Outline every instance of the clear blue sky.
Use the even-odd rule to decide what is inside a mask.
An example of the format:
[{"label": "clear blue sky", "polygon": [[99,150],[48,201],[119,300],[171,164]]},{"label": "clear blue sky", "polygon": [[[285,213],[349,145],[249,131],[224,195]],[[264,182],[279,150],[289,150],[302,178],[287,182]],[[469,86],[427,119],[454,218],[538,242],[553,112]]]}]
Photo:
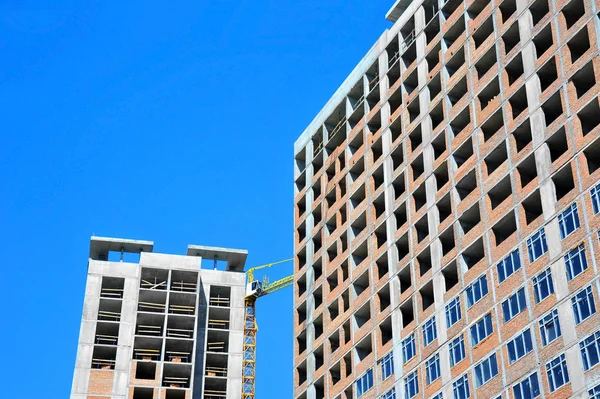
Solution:
[{"label": "clear blue sky", "polygon": [[[203,0],[170,2],[146,1],[28,2],[7,0],[0,5],[0,181],[0,263],[2,267],[0,342],[0,379],[4,398],[68,398],[71,386],[85,283],[89,236],[96,235],[155,240],[155,251],[182,254],[189,243],[249,249],[249,265],[256,265],[293,256],[293,142],[388,25],[383,16],[394,1]],[[259,301],[257,398],[291,398],[293,373],[292,288]],[[274,279],[293,272],[291,263],[269,274]]]}]

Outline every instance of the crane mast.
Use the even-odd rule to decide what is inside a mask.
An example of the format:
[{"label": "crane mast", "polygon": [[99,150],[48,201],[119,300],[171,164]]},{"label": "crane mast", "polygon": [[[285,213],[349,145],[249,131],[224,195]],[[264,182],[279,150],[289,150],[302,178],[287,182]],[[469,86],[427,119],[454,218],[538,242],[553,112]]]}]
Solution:
[{"label": "crane mast", "polygon": [[256,321],[256,301],[258,298],[282,289],[293,284],[294,280],[294,275],[288,276],[270,283],[265,276],[262,281],[254,280],[254,271],[293,260],[293,258],[280,261],[255,267],[248,270],[247,274],[248,278],[246,289],[245,300],[244,334],[243,351],[242,378],[242,399],[255,399],[256,352],[256,337],[258,329]]}]

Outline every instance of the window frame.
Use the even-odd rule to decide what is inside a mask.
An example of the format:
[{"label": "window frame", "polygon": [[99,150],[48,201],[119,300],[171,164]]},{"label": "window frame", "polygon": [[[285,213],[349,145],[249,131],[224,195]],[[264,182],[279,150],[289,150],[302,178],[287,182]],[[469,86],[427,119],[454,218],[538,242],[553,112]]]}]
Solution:
[{"label": "window frame", "polygon": [[[566,362],[565,354],[564,353],[557,356],[546,363],[546,370],[550,391],[553,392],[557,390],[568,383],[569,383],[569,377],[568,370]],[[557,379],[562,378],[562,383]]]},{"label": "window frame", "polygon": [[600,399],[600,384],[597,385],[589,389],[588,392],[589,399]]},{"label": "window frame", "polygon": [[507,256],[500,261],[496,266],[499,279],[499,283],[501,283],[521,268],[520,254],[517,248]]},{"label": "window frame", "polygon": [[[559,214],[558,219],[559,225],[559,229],[561,240],[563,240],[571,234],[580,227],[580,221],[579,219],[577,203],[574,202],[563,211]],[[571,221],[571,224],[567,223]],[[569,228],[573,228],[570,231]]]},{"label": "window frame", "polygon": [[[530,263],[534,263],[538,259],[544,255],[548,250],[544,227],[541,227],[539,230],[527,238],[526,242],[527,244],[528,252]],[[538,255],[537,249],[541,251]],[[538,246],[539,244],[539,248],[536,248]]]},{"label": "window frame", "polygon": [[381,369],[382,381],[384,381],[388,378],[394,374],[393,351],[390,351],[390,352],[383,357],[382,357],[380,361]]},{"label": "window frame", "polygon": [[[494,332],[492,317],[491,311],[479,319],[469,328],[469,332],[471,336],[471,346],[475,347]],[[486,335],[480,335],[484,333]]]},{"label": "window frame", "polygon": [[[416,347],[415,334],[413,333],[402,341],[402,346],[403,364],[405,364],[409,361],[416,356]],[[408,358],[406,358],[406,354],[408,351],[407,347],[408,349],[409,347],[412,351],[412,356]]]},{"label": "window frame", "polygon": [[426,377],[426,385],[429,385],[438,379],[441,375],[439,356],[439,353],[436,354],[427,359],[425,363]]},{"label": "window frame", "polygon": [[[541,393],[538,375],[536,371],[526,377],[517,383],[512,386],[514,399],[518,399],[535,398],[541,395]],[[523,395],[524,390],[524,386],[529,387],[529,395]],[[537,394],[532,388],[534,384],[537,390]],[[517,390],[516,392],[517,386],[519,389],[519,395],[517,395]],[[535,380],[535,384],[530,383]],[[533,380],[532,377],[536,377]],[[525,385],[523,384],[528,383]]]},{"label": "window frame", "polygon": [[592,205],[594,215],[600,213],[600,184],[598,184],[590,190],[590,194]]},{"label": "window frame", "polygon": [[[567,280],[570,281],[578,276],[588,269],[587,256],[585,250],[585,245],[586,244],[582,243],[576,247],[572,249],[564,255],[564,259],[567,277]],[[575,263],[573,259],[578,259],[580,263]],[[577,266],[577,269],[574,267]]]},{"label": "window frame", "polygon": [[371,389],[374,385],[373,368],[370,368],[357,379],[355,383],[357,395],[356,397],[359,398]]},{"label": "window frame", "polygon": [[[418,370],[416,370],[409,374],[408,374],[404,381],[405,397],[405,399],[410,399],[414,397],[419,393],[418,378]],[[411,384],[414,385],[414,394],[411,396],[409,393],[409,389],[411,386]]]},{"label": "window frame", "polygon": [[445,306],[446,322],[447,323],[446,328],[450,328],[455,324],[462,319],[461,309],[460,304],[460,296],[458,296],[453,299]]},{"label": "window frame", "polygon": [[487,282],[487,276],[485,273],[476,280],[466,288],[467,306],[469,309],[473,306],[489,293]]},{"label": "window frame", "polygon": [[[586,337],[579,343],[579,346],[582,359],[583,367],[585,373],[599,364],[600,364],[600,330]],[[596,354],[595,356],[596,362],[591,365],[590,358],[590,348],[595,349]],[[600,390],[600,384],[599,387]]]},{"label": "window frame", "polygon": [[430,344],[437,339],[437,327],[436,316],[434,315],[424,323],[422,328],[423,332],[423,346],[426,347]]},{"label": "window frame", "polygon": [[[540,334],[542,341],[542,347],[546,347],[551,343],[562,336],[562,333],[557,309],[553,309],[545,315],[538,321],[538,325],[540,330]],[[555,331],[555,335],[553,339],[548,340],[550,335],[546,331]],[[553,329],[548,328],[549,324],[553,326]]]},{"label": "window frame", "polygon": [[[460,377],[452,383],[453,395],[454,399],[466,399],[470,398],[470,389],[469,385],[468,374],[466,373]],[[465,396],[461,396],[457,395],[457,391],[458,393],[460,388],[461,390],[462,388],[462,392],[467,394]]]},{"label": "window frame", "polygon": [[392,387],[392,388],[383,394],[381,396],[379,399],[396,399],[396,394],[395,387]]},{"label": "window frame", "polygon": [[[464,340],[464,336],[461,334],[460,336],[451,341],[449,345],[450,363],[452,368],[466,358],[466,350]],[[457,353],[463,356],[460,359],[456,360],[457,357],[454,355]]]},{"label": "window frame", "polygon": [[[596,308],[591,285],[590,285],[577,292],[571,299],[572,305],[576,323],[577,326],[586,320],[596,313]],[[591,312],[583,318],[581,318],[581,314],[582,314],[580,305],[585,302],[587,302],[587,309]]]},{"label": "window frame", "polygon": [[[555,292],[551,269],[550,267],[549,267],[532,278],[532,280],[534,291],[534,298],[537,304],[541,303],[545,299],[551,295]],[[544,294],[544,287],[546,288],[545,292],[548,293],[544,296],[541,296]]]},{"label": "window frame", "polygon": [[[523,310],[527,308],[527,300],[525,292],[525,287],[521,287],[501,303],[504,323],[505,325],[507,323],[519,315]],[[514,306],[512,302],[514,300],[516,300],[516,305],[519,310],[514,313]],[[507,313],[509,313],[509,317],[507,319]]]},{"label": "window frame", "polygon": [[[513,338],[507,342],[507,349],[509,361],[509,365],[512,365],[528,354],[533,351],[533,340],[531,336],[531,332],[530,328],[526,328],[528,329],[522,331]],[[511,347],[514,354],[511,357]],[[520,347],[522,348],[520,351]]]},{"label": "window frame", "polygon": [[[475,365],[474,369],[475,377],[475,389],[479,388],[484,385],[492,379],[498,375],[498,365],[497,360],[496,353],[492,354]],[[490,374],[486,376],[486,370]]]}]

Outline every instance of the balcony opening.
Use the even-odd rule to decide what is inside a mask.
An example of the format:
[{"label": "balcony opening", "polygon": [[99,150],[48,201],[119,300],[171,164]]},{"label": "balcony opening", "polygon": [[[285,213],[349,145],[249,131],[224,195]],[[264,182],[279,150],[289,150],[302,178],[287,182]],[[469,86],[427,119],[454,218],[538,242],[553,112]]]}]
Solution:
[{"label": "balcony opening", "polygon": [[368,256],[368,247],[367,242],[365,239],[352,253],[352,261],[355,267],[359,266]]},{"label": "balcony opening", "polygon": [[426,205],[426,192],[425,187],[426,186],[422,185],[413,192],[413,199],[415,207],[415,212],[418,212],[422,207]]},{"label": "balcony opening", "polygon": [[414,311],[413,307],[412,298],[410,298],[400,306],[400,309],[402,317],[402,327],[404,328],[414,321]]},{"label": "balcony opening", "polygon": [[439,159],[446,150],[446,136],[443,132],[439,134],[432,140],[432,145],[434,153],[434,158],[435,160]]},{"label": "balcony opening", "polygon": [[338,299],[336,298],[331,304],[328,308],[329,316],[332,321],[336,319],[339,315],[339,308]]},{"label": "balcony opening", "polygon": [[396,229],[398,229],[403,226],[407,223],[407,218],[406,203],[404,202],[394,211],[394,215],[396,223]]},{"label": "balcony opening", "polygon": [[509,18],[515,13],[517,9],[516,4],[516,0],[503,0],[499,7],[501,14],[503,24],[504,23],[506,23]]},{"label": "balcony opening", "polygon": [[420,289],[419,292],[421,299],[422,307],[422,311],[424,311],[434,304],[434,296],[433,283],[434,282],[430,281]]},{"label": "balcony opening", "polygon": [[448,92],[448,98],[453,108],[468,92],[467,83],[467,77],[465,76],[457,82]]},{"label": "balcony opening", "polygon": [[478,187],[475,175],[475,170],[473,169],[464,177],[456,184],[456,189],[462,202],[466,197],[467,197]]},{"label": "balcony opening", "polygon": [[441,223],[447,220],[452,214],[451,202],[450,198],[450,194],[447,194],[436,204],[439,216],[439,223]]},{"label": "balcony opening", "polygon": [[322,314],[315,319],[314,319],[312,324],[314,328],[315,340],[321,337],[323,333],[323,318]]},{"label": "balcony opening", "polygon": [[512,114],[512,119],[517,119],[528,107],[526,90],[525,86],[523,86],[509,99],[509,103],[511,108]]},{"label": "balcony opening", "polygon": [[541,216],[543,212],[539,190],[537,190],[525,199],[523,201],[521,205],[523,209],[525,214],[526,222],[529,225]]},{"label": "balcony opening", "polygon": [[539,79],[541,87],[541,91],[544,92],[554,83],[555,83],[558,78],[555,59],[553,56],[547,63],[538,70],[537,75]]},{"label": "balcony opening", "polygon": [[154,395],[154,389],[150,388],[134,387],[133,390],[133,399],[153,399]]},{"label": "balcony opening", "polygon": [[442,246],[442,255],[445,256],[453,250],[456,246],[453,227],[451,226],[440,234],[439,238]]},{"label": "balcony opening", "polygon": [[463,46],[450,58],[450,60],[446,62],[445,67],[449,78],[453,76],[465,63],[465,51]]},{"label": "balcony opening", "polygon": [[539,60],[553,44],[552,32],[551,28],[551,24],[547,24],[545,28],[544,28],[535,36],[534,36],[532,40],[536,51],[536,56]]},{"label": "balcony opening", "polygon": [[[477,30],[473,33],[472,38],[474,39],[475,47],[476,49],[480,47],[485,41],[489,37],[493,34],[493,18],[489,17],[486,21],[481,24]],[[473,4],[477,3],[477,1],[474,3]]]},{"label": "balcony opening", "polygon": [[312,266],[312,268],[314,275],[314,281],[316,281],[320,279],[323,273],[322,258],[317,258],[319,259],[316,259]]},{"label": "balcony opening", "polygon": [[[518,53],[509,63],[505,69],[508,77],[509,85],[512,86],[517,80],[523,76],[524,72],[523,66],[522,57],[521,53]],[[517,25],[519,24],[514,24]]]},{"label": "balcony opening", "polygon": [[412,94],[414,90],[418,87],[419,84],[418,79],[418,74],[416,69],[415,68],[403,82],[402,85],[407,95],[408,95]]},{"label": "balcony opening", "polygon": [[393,189],[394,193],[394,199],[397,200],[404,194],[406,190],[405,185],[405,177],[403,173],[396,178],[392,184]]},{"label": "balcony opening", "polygon": [[372,354],[373,348],[372,349],[371,335],[369,335],[365,338],[355,346],[355,353],[357,361],[360,362],[362,361],[370,355]]},{"label": "balcony opening", "polygon": [[331,353],[334,353],[340,346],[340,337],[339,330],[337,330],[328,338]]},{"label": "balcony opening", "polygon": [[405,258],[409,253],[409,244],[408,235],[406,232],[406,234],[399,238],[396,242],[396,246],[398,253],[398,259],[401,260]]},{"label": "balcony opening", "polygon": [[398,273],[398,277],[400,285],[400,290],[401,294],[405,292],[409,289],[410,289],[412,285],[411,276],[411,270],[410,265],[408,265],[402,270]]},{"label": "balcony opening", "polygon": [[323,292],[322,285],[319,286],[319,287],[315,289],[312,296],[313,296],[313,301],[315,309],[319,308],[323,302]]},{"label": "balcony opening", "polygon": [[379,197],[374,200],[373,201],[373,206],[375,213],[375,218],[378,219],[383,216],[385,215],[385,197],[383,193],[379,196]]},{"label": "balcony opening", "polygon": [[440,61],[441,43],[438,43],[428,52],[425,58],[428,66],[428,71],[430,72],[436,68],[439,65]]},{"label": "balcony opening", "polygon": [[500,245],[503,242],[513,234],[517,231],[516,220],[513,212],[509,211],[497,224],[492,227],[492,231],[494,235],[496,246]]},{"label": "balcony opening", "polygon": [[404,162],[403,145],[402,143],[399,145],[393,150],[391,154],[393,170],[397,170]]},{"label": "balcony opening", "polygon": [[475,64],[475,69],[477,73],[478,79],[482,79],[484,76],[492,67],[498,63],[496,53],[495,47],[491,47],[486,53],[484,53],[481,57]]},{"label": "balcony opening", "polygon": [[582,28],[567,44],[567,45],[571,54],[571,63],[575,63],[585,53],[590,49],[590,44],[588,32],[586,28]]},{"label": "balcony opening", "polygon": [[322,365],[323,367],[324,361],[323,346],[319,346],[321,347],[316,348],[313,353],[315,362],[315,369],[318,370]]},{"label": "balcony opening", "polygon": [[419,124],[409,135],[408,137],[410,144],[411,151],[415,151],[422,143],[422,133],[421,124]]},{"label": "balcony opening", "polygon": [[452,133],[455,137],[459,134],[471,124],[471,118],[469,110],[469,106],[466,106],[454,119],[450,121],[450,125]]},{"label": "balcony opening", "polygon": [[354,297],[359,297],[365,290],[369,289],[369,272],[365,271],[362,275],[357,278],[352,284],[353,294]]},{"label": "balcony opening", "polygon": [[468,138],[463,144],[452,153],[452,159],[454,163],[454,168],[457,169],[461,167],[461,166],[473,156],[473,150],[472,139]]},{"label": "balcony opening", "polygon": [[590,174],[594,173],[600,166],[600,141],[596,140],[583,151],[585,159],[586,159],[589,173]]},{"label": "balcony opening", "polygon": [[445,266],[442,270],[442,275],[444,279],[445,287],[445,292],[449,291],[459,283],[459,277],[457,265],[455,261],[454,261]]},{"label": "balcony opening", "polygon": [[488,193],[488,197],[490,198],[492,211],[500,205],[512,194],[510,179],[510,175],[507,175],[506,177],[496,184],[492,188]]},{"label": "balcony opening", "polygon": [[574,0],[567,2],[561,11],[565,18],[567,29],[569,29],[583,17],[585,13],[585,8],[583,0]]},{"label": "balcony opening", "polygon": [[560,91],[558,91],[548,99],[541,107],[544,113],[546,123],[546,127],[550,126],[563,112],[563,110],[560,95]]},{"label": "balcony opening", "polygon": [[305,352],[307,347],[306,338],[306,332],[304,329],[296,339],[298,348],[298,354],[301,354]]},{"label": "balcony opening", "polygon": [[374,186],[375,191],[376,191],[383,186],[384,182],[384,176],[383,165],[380,165],[377,170],[374,171],[372,175]]},{"label": "balcony opening", "polygon": [[[507,54],[519,44],[520,40],[519,29],[518,22],[514,22],[502,37],[503,45],[504,43],[505,53]],[[502,4],[506,3],[505,0]]]},{"label": "balcony opening", "polygon": [[551,161],[554,162],[567,152],[569,148],[568,146],[566,134],[564,125],[556,131],[553,135],[546,140],[546,143],[548,147],[550,154]]},{"label": "balcony opening", "polygon": [[423,174],[424,170],[423,158],[423,154],[421,153],[411,164],[410,166],[412,171],[413,181],[415,181]]},{"label": "balcony opening", "polygon": [[378,280],[380,280],[386,276],[388,274],[389,270],[387,252],[384,253],[384,254],[377,259],[375,263],[376,267],[376,271]]},{"label": "balcony opening", "polygon": [[455,23],[451,26],[443,37],[444,43],[447,49],[452,46],[455,41],[462,36],[464,36],[465,30],[465,23],[464,18],[458,18]]},{"label": "balcony opening", "polygon": [[420,243],[426,239],[428,237],[429,233],[427,217],[427,215],[424,215],[420,220],[415,223],[415,229],[417,236],[417,242]]},{"label": "balcony opening", "polygon": [[339,362],[335,364],[329,369],[329,373],[332,386],[336,386],[337,384],[341,379],[341,367],[340,362]]},{"label": "balcony opening", "polygon": [[600,118],[597,116],[600,115],[600,108],[598,104],[598,100],[599,99],[595,98],[577,113],[577,117],[581,123],[582,131],[584,136],[588,134],[596,128],[600,123]]},{"label": "balcony opening", "polygon": [[486,168],[488,177],[496,170],[505,163],[508,159],[508,155],[505,143],[501,142],[484,160]]},{"label": "balcony opening", "polygon": [[512,134],[512,136],[515,142],[517,151],[519,153],[532,142],[532,136],[530,123],[529,118],[522,123],[518,126]]},{"label": "balcony opening", "polygon": [[483,239],[479,237],[475,242],[462,252],[460,259],[467,270],[472,269],[476,265],[484,258],[485,254],[483,243]]},{"label": "balcony opening", "polygon": [[419,272],[421,277],[426,274],[426,273],[432,269],[432,264],[430,252],[429,248],[424,249],[419,255],[417,255],[416,259],[419,265]]},{"label": "balcony opening", "polygon": [[549,12],[549,5],[548,0],[536,0],[529,6],[529,11],[532,17],[533,25],[536,26]]},{"label": "balcony opening", "polygon": [[363,306],[354,312],[353,316],[354,320],[354,325],[355,331],[359,329],[363,326],[368,322],[369,322],[371,318],[370,301],[366,301],[368,302]]},{"label": "balcony opening", "polygon": [[488,105],[498,98],[500,91],[499,82],[496,76],[489,84],[485,86],[477,96],[480,102],[481,106],[481,110],[486,109]]},{"label": "balcony opening", "polygon": [[523,161],[517,166],[517,172],[519,176],[521,183],[521,188],[523,188],[527,185],[532,181],[537,178],[537,172],[535,162],[535,158],[533,154],[532,154]]},{"label": "balcony opening", "polygon": [[576,89],[577,99],[583,97],[590,89],[596,85],[596,81],[594,73],[593,63],[590,62],[578,71],[572,76],[571,81]]},{"label": "balcony opening", "polygon": [[437,129],[442,123],[444,120],[444,112],[442,103],[441,101],[430,111],[429,116],[431,120],[432,127],[432,131],[433,130]]},{"label": "balcony opening", "polygon": [[437,190],[440,191],[449,181],[448,171],[446,163],[442,163],[434,172],[435,180],[436,180]]},{"label": "balcony opening", "polygon": [[477,203],[464,212],[458,219],[459,223],[459,227],[462,234],[466,234],[471,231],[474,227],[480,223],[481,219],[479,210],[479,206]]},{"label": "balcony opening", "polygon": [[348,311],[350,307],[350,302],[349,289],[347,289],[341,294],[342,304],[342,308],[344,313]]},{"label": "balcony opening", "polygon": [[379,313],[380,313],[385,310],[389,307],[391,303],[390,296],[390,290],[389,285],[386,284],[382,289],[378,291],[377,295],[377,299],[379,307],[378,306]]},{"label": "balcony opening", "polygon": [[557,201],[559,201],[571,192],[575,187],[572,171],[571,165],[568,164],[551,177],[554,184]]},{"label": "balcony opening", "polygon": [[412,123],[419,117],[420,113],[419,97],[415,97],[407,107],[407,110],[409,114],[409,122]]},{"label": "balcony opening", "polygon": [[393,330],[391,318],[392,317],[388,317],[387,319],[382,322],[379,326],[380,333],[382,345],[384,346],[391,342],[393,337]]},{"label": "balcony opening", "polygon": [[500,109],[491,116],[491,117],[486,120],[481,127],[481,131],[483,132],[484,137],[484,141],[486,142],[493,138],[504,126],[503,115],[501,109]]},{"label": "balcony opening", "polygon": [[431,79],[427,85],[429,92],[430,96],[430,100],[435,98],[441,91],[441,84],[440,75],[439,72],[436,76]]}]

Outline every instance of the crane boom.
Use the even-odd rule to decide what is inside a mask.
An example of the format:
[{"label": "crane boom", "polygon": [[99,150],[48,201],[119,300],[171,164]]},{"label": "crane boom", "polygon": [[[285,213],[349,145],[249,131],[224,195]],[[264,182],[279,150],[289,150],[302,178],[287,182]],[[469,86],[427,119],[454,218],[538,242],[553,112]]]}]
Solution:
[{"label": "crane boom", "polygon": [[294,284],[294,275],[288,276],[270,283],[269,284],[265,278],[264,282],[254,280],[254,271],[293,260],[292,258],[259,266],[249,269],[247,273],[248,281],[245,299],[244,338],[243,349],[242,382],[242,399],[255,399],[256,344],[256,335],[258,328],[256,321],[256,301],[258,298],[277,291]]}]

